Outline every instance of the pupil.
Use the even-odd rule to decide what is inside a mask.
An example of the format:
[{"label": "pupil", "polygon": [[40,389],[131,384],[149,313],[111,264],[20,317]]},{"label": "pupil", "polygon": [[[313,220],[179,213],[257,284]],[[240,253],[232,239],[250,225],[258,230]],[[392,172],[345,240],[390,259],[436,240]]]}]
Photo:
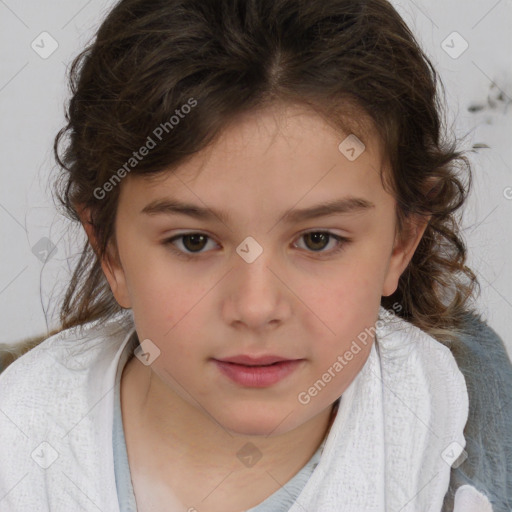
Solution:
[{"label": "pupil", "polygon": [[313,239],[313,244],[315,244],[319,242],[322,247],[311,247],[309,248],[316,249],[320,249],[324,247],[325,245],[321,242],[325,242],[328,236],[324,233],[308,233],[306,236],[307,239],[308,237]]},{"label": "pupil", "polygon": [[[196,249],[201,250],[204,245],[198,248],[197,245],[196,245],[199,239],[204,239],[202,240],[204,243],[205,236],[200,234],[196,234],[194,235],[186,235],[184,238],[184,245],[188,248],[186,249],[192,250]],[[189,241],[192,240],[192,245],[190,248],[187,242],[188,241]]]}]

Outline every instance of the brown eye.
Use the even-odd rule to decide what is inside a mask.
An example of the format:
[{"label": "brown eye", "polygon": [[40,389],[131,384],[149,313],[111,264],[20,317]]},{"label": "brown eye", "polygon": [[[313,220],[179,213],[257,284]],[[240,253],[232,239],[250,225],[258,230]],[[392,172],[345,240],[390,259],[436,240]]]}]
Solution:
[{"label": "brown eye", "polygon": [[182,236],[183,240],[183,244],[187,250],[189,250],[192,252],[196,251],[200,251],[206,244],[207,236],[200,234],[191,234]]},{"label": "brown eye", "polygon": [[331,235],[327,233],[321,232],[311,232],[304,235],[304,239],[308,248],[313,249],[311,250],[317,251],[323,249],[327,244]]},{"label": "brown eye", "polygon": [[202,233],[187,233],[178,235],[162,242],[164,246],[168,246],[175,252],[184,256],[189,256],[195,254],[199,254],[203,252],[209,252],[203,250],[210,240],[210,237]]},{"label": "brown eye", "polygon": [[[304,244],[307,251],[321,254],[330,255],[334,254],[342,250],[350,241],[349,239],[340,236],[328,231],[311,231],[303,234],[300,238],[304,240]],[[330,250],[323,250],[328,246],[332,239],[335,242]]]}]

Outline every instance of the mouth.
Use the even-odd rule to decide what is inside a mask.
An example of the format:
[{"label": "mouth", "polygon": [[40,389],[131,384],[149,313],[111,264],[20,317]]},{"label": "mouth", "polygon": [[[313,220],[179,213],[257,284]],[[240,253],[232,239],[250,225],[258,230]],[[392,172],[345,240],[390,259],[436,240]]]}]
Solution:
[{"label": "mouth", "polygon": [[295,359],[289,359],[274,355],[257,356],[241,355],[231,357],[219,360],[218,361],[237,364],[247,366],[266,366],[271,365],[277,363],[293,361]]},{"label": "mouth", "polygon": [[[256,364],[254,358],[248,358],[244,356],[227,360],[222,360],[212,359],[222,374],[234,382],[244,387],[261,388],[268,387],[278,383],[290,375],[301,366],[305,360],[301,359],[292,360],[288,360],[280,358],[277,361],[275,356],[266,357],[267,361],[263,364],[259,359]],[[243,359],[245,361],[252,360],[247,364],[238,362]],[[268,362],[273,357],[274,361]],[[236,358],[237,362],[234,362]]]}]

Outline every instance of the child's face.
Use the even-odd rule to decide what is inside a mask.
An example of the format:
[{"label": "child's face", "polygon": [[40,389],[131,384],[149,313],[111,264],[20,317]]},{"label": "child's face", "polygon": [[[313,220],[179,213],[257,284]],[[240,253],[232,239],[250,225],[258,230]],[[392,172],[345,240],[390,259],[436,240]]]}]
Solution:
[{"label": "child's face", "polygon": [[[247,116],[225,131],[221,139],[164,179],[153,181],[131,175],[123,180],[116,224],[117,243],[122,267],[104,268],[118,303],[133,310],[139,340],[149,339],[162,351],[150,368],[166,387],[172,400],[183,400],[233,432],[249,435],[284,433],[308,421],[331,405],[346,389],[366,362],[373,340],[370,336],[366,345],[357,340],[360,349],[349,361],[345,356],[360,333],[376,323],[381,297],[392,294],[424,231],[423,225],[408,242],[395,245],[395,201],[383,188],[380,179],[381,156],[375,135],[365,140],[366,150],[352,162],[337,147],[348,134],[340,136],[314,113],[290,106],[285,110],[269,110]],[[286,377],[272,384],[262,380],[260,387],[231,380],[214,361],[239,355],[274,355],[290,360],[301,360]],[[362,199],[373,206],[346,213],[307,219],[285,220],[282,215],[349,197]],[[172,200],[215,212],[226,212],[222,220],[215,214],[202,218],[181,214],[141,213],[150,202]],[[172,245],[167,239],[194,232],[209,238],[177,238]],[[335,235],[349,239],[338,253]],[[308,235],[304,232],[332,232],[333,236]]]}]

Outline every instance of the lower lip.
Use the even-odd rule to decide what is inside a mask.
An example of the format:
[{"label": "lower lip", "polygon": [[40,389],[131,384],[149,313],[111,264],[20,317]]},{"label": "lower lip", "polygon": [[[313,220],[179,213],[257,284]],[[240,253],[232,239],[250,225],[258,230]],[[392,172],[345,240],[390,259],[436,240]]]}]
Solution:
[{"label": "lower lip", "polygon": [[261,388],[270,386],[279,382],[296,370],[303,360],[285,361],[271,365],[263,366],[248,366],[215,360],[214,361],[221,372],[233,381],[243,386],[255,388]]}]

